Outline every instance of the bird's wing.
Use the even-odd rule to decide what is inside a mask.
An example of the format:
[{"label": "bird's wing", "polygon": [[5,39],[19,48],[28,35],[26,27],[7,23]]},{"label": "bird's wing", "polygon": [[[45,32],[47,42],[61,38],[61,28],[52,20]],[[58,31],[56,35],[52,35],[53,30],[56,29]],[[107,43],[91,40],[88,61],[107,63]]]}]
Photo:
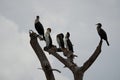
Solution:
[{"label": "bird's wing", "polygon": [[102,28],[100,31],[100,36],[101,34],[102,38],[106,40],[107,38],[107,34],[106,33]]}]

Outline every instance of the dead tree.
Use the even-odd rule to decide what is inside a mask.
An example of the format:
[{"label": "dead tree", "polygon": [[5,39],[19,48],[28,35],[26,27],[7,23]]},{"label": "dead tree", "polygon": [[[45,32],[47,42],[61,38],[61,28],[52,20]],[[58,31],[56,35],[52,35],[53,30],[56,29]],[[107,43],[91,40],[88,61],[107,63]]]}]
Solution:
[{"label": "dead tree", "polygon": [[[100,40],[100,41],[94,52],[86,62],[84,62],[84,64],[80,67],[73,62],[73,58],[74,56],[71,52],[64,49],[65,50],[57,49],[55,46],[50,49],[45,49],[44,47],[44,50],[48,52],[50,54],[57,58],[59,61],[65,65],[65,67],[69,68],[72,72],[74,76],[74,80],[83,80],[83,76],[85,72],[94,62],[97,58],[101,52],[102,42],[102,40]],[[37,34],[32,31],[28,34],[30,34],[30,43],[38,58],[41,63],[42,68],[46,76],[46,79],[49,80],[55,80],[53,72],[53,70],[59,71],[60,70],[52,69],[50,64],[44,52],[39,44],[37,40]],[[67,59],[63,58],[62,56],[57,53],[62,51],[65,55],[66,55]],[[69,55],[70,54],[72,55]]]}]

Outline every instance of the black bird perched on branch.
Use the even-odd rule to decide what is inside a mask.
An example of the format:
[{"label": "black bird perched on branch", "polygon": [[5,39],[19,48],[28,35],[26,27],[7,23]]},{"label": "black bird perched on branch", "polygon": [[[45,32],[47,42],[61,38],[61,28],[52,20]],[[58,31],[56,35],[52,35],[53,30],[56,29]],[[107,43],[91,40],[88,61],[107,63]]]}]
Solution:
[{"label": "black bird perched on branch", "polygon": [[64,36],[63,33],[61,33],[56,36],[57,42],[59,46],[59,48],[63,48],[61,49],[65,48],[64,45],[64,39],[63,41]]},{"label": "black bird perched on branch", "polygon": [[102,41],[103,38],[106,42],[109,47],[109,42],[108,41],[106,32],[101,28],[102,26],[102,24],[100,23],[95,24],[97,25],[97,30],[99,35]]},{"label": "black bird perched on branch", "polygon": [[68,32],[67,32],[65,37],[65,41],[66,47],[69,51],[74,52],[73,50],[73,46],[72,43],[69,38],[70,37],[70,33]]},{"label": "black bird perched on branch", "polygon": [[35,23],[34,23],[36,31],[38,32],[40,36],[42,36],[43,39],[45,39],[44,36],[44,30],[43,26],[40,22],[39,20],[39,16],[36,16]]},{"label": "black bird perched on branch", "polygon": [[47,48],[51,48],[53,46],[52,43],[52,39],[50,35],[51,31],[51,28],[47,28],[47,30],[45,34],[45,38],[46,46]]}]

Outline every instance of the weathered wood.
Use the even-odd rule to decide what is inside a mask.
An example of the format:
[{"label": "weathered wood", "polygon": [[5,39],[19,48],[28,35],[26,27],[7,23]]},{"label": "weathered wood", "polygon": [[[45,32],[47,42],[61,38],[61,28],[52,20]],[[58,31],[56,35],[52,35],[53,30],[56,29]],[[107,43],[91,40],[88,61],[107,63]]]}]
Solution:
[{"label": "weathered wood", "polygon": [[74,78],[74,80],[83,80],[83,76],[85,72],[86,70],[87,72],[87,70],[94,62],[97,58],[101,52],[102,42],[102,41],[101,39],[96,49],[89,59],[83,64],[84,65],[78,68],[78,69],[73,72]]},{"label": "weathered wood", "polygon": [[[67,67],[72,71],[74,76],[74,80],[83,80],[83,76],[85,72],[94,62],[97,58],[101,52],[102,41],[100,41],[96,49],[89,59],[82,65],[84,66],[79,67],[73,62],[69,61],[71,60],[65,59],[59,55],[56,51],[57,51],[57,48],[55,47],[49,50],[48,49],[48,53],[52,54],[54,57],[55,57]],[[63,50],[63,52],[64,52],[64,51]]]},{"label": "weathered wood", "polygon": [[37,40],[37,34],[32,31],[30,33],[30,43],[38,58],[41,64],[43,70],[46,76],[46,79],[49,80],[55,80],[52,70],[51,66],[45,54],[39,44]]},{"label": "weathered wood", "polygon": [[82,67],[83,67],[82,71],[85,72],[94,62],[97,58],[101,52],[102,42],[102,40],[100,40],[99,44],[94,52],[91,56],[84,64]]},{"label": "weathered wood", "polygon": [[[101,52],[102,42],[102,40],[101,40],[98,45],[96,49],[89,59],[82,65],[84,66],[78,67],[73,61],[73,59],[69,58],[69,54],[70,54],[68,50],[68,52],[57,48],[55,46],[49,49],[45,48],[43,49],[46,51],[50,54],[57,58],[59,61],[65,65],[65,67],[69,68],[72,72],[74,76],[74,80],[83,80],[83,78],[85,71],[89,70],[88,69],[94,62],[97,58]],[[47,80],[55,80],[52,70],[53,70],[51,67],[49,62],[43,51],[39,45],[37,41],[36,35],[37,36],[33,31],[31,34],[30,32],[30,36],[31,38],[30,43],[33,49],[38,57],[41,63],[43,71],[44,70]],[[67,58],[66,59],[59,55],[57,52],[61,52],[61,51],[66,54],[67,54]]]},{"label": "weathered wood", "polygon": [[66,59],[61,56],[57,53],[57,49],[58,48],[54,47],[48,50],[47,51],[47,52],[57,58],[57,59],[66,66],[64,67],[68,67],[70,70],[74,70],[75,66],[77,67],[77,66],[74,62],[70,62],[72,61],[67,58],[68,59]]}]

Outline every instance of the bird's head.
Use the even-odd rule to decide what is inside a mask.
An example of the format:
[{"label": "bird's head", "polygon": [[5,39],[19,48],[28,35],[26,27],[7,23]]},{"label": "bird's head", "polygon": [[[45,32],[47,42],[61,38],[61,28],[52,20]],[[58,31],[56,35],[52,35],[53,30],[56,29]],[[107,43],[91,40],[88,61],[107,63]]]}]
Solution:
[{"label": "bird's head", "polygon": [[47,28],[47,31],[50,32],[51,32],[51,28]]},{"label": "bird's head", "polygon": [[98,28],[101,28],[102,26],[102,24],[100,23],[98,23],[96,24]]},{"label": "bird's head", "polygon": [[102,24],[100,23],[98,23],[95,25],[102,26]]},{"label": "bird's head", "polygon": [[64,38],[64,34],[62,33],[60,33],[61,38]]},{"label": "bird's head", "polygon": [[68,31],[66,34],[66,38],[69,38],[70,37],[70,33]]},{"label": "bird's head", "polygon": [[36,16],[36,19],[39,19],[39,16]]}]

